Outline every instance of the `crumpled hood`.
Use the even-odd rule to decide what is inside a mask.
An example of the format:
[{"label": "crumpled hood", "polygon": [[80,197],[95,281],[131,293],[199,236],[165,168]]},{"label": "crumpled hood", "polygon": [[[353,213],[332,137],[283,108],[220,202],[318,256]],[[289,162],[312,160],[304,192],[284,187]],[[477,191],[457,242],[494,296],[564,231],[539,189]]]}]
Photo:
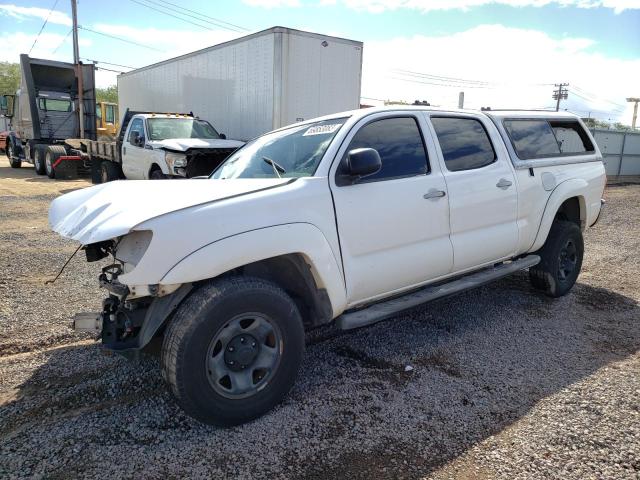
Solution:
[{"label": "crumpled hood", "polygon": [[176,151],[186,151],[192,148],[208,148],[231,149],[239,148],[244,145],[244,142],[234,140],[212,139],[185,138],[183,139],[169,139],[158,141],[149,141],[148,143],[155,148],[164,148]]},{"label": "crumpled hood", "polygon": [[49,211],[49,223],[53,231],[65,237],[78,241],[84,245],[111,239],[129,233],[136,225],[161,215],[189,207],[233,197],[284,184],[292,179],[229,179],[225,180],[195,179],[157,181],[151,180],[122,180],[77,190],[58,197],[51,204]]}]

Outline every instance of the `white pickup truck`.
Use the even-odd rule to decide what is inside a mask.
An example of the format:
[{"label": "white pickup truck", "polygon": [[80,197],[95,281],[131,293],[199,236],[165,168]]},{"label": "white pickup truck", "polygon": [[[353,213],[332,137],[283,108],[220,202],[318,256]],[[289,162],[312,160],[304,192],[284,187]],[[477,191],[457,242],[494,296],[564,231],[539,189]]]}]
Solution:
[{"label": "white pickup truck", "polygon": [[474,112],[405,107],[353,110],[297,124],[258,137],[234,153],[207,179],[172,182],[114,182],[69,193],[52,201],[49,217],[53,230],[82,244],[89,262],[113,255],[113,261],[100,276],[100,283],[110,292],[101,313],[76,316],[75,329],[99,332],[106,347],[122,352],[142,350],[154,337],[164,336],[161,359],[164,376],[180,405],[191,415],[207,424],[234,425],[258,417],[282,400],[294,382],[304,350],[305,330],[334,321],[344,330],[369,325],[424,302],[473,287],[527,268],[533,287],[555,298],[570,291],[581,269],[584,248],[582,232],[599,219],[606,176],[599,149],[579,118],[566,113],[517,111]]},{"label": "white pickup truck", "polygon": [[[127,110],[123,118],[121,128],[115,141],[101,141],[81,140],[84,150],[77,159],[85,157],[91,161],[95,183],[104,183],[124,177],[128,179],[160,179],[184,177],[207,176],[233,152],[245,143],[226,139],[225,135],[217,132],[211,124],[190,114],[182,114],[135,112]],[[52,163],[45,155],[42,170],[52,178],[56,175]]]}]

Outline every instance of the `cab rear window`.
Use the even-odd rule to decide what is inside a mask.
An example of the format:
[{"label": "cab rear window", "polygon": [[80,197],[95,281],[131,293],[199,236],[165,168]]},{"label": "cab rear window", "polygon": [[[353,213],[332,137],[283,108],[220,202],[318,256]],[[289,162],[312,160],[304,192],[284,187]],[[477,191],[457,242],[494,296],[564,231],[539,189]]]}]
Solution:
[{"label": "cab rear window", "polygon": [[585,131],[577,121],[571,120],[525,119],[506,119],[503,124],[518,156],[522,160],[560,156],[574,155],[594,151],[594,147]]}]

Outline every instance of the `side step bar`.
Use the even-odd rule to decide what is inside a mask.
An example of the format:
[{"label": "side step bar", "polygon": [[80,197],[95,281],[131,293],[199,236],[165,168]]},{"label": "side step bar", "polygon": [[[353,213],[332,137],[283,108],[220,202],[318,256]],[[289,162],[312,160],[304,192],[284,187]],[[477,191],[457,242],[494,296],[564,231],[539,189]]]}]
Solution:
[{"label": "side step bar", "polygon": [[338,328],[345,330],[354,329],[375,323],[388,318],[400,312],[438,298],[446,296],[477,287],[526,268],[534,266],[540,262],[540,257],[536,255],[529,255],[523,258],[475,272],[452,281],[434,286],[427,286],[411,293],[385,301],[380,302],[361,309],[345,313],[338,317],[336,321]]}]

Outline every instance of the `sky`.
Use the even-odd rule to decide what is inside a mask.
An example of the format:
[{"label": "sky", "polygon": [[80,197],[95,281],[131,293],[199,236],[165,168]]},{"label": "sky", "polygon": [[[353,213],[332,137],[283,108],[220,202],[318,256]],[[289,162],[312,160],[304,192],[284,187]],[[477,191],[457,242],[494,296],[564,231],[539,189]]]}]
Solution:
[{"label": "sky", "polygon": [[[554,108],[554,83],[568,83],[569,98],[560,106],[582,116],[631,124],[632,108],[626,97],[640,97],[640,0],[237,0],[122,0],[96,1],[80,0],[78,4],[80,55],[84,61],[98,61],[97,84],[103,87],[116,83],[116,73],[106,69],[126,71],[278,25],[357,40],[364,42],[362,103],[378,105],[385,100],[407,101],[422,100],[444,107],[457,107],[459,91],[464,91],[466,108]],[[0,1],[0,61],[18,62],[21,52],[32,56],[72,62],[71,27],[71,7],[70,0],[26,0],[8,4]]]}]

